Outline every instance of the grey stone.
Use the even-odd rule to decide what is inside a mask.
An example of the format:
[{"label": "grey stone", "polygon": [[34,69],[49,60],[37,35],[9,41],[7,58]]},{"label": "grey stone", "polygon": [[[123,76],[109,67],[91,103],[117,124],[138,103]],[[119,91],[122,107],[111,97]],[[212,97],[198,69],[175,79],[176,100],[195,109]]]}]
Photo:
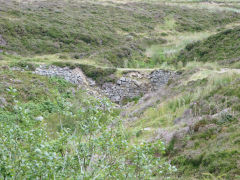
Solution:
[{"label": "grey stone", "polygon": [[126,78],[125,77],[121,77],[120,80],[121,81],[125,82],[126,80]]},{"label": "grey stone", "polygon": [[0,46],[6,46],[7,44],[7,43],[3,38],[1,34],[0,37]]},{"label": "grey stone", "polygon": [[112,96],[111,99],[113,102],[120,102],[121,98],[120,96]]},{"label": "grey stone", "polygon": [[41,116],[39,116],[34,119],[37,121],[43,121],[44,118]]},{"label": "grey stone", "polygon": [[120,81],[119,79],[117,82],[118,85],[121,85],[122,83],[121,79]]},{"label": "grey stone", "polygon": [[149,76],[149,78],[153,87],[154,90],[156,90],[161,87],[166,85],[170,79],[172,79],[177,76],[177,73],[172,71],[163,70],[159,69],[161,70],[156,70],[152,72]]},{"label": "grey stone", "polygon": [[[84,78],[82,73],[77,71],[78,70],[73,70],[67,67],[61,68],[62,67],[52,66],[47,67],[47,66],[42,65],[37,68],[36,69],[34,73],[41,75],[49,76],[50,77],[55,77],[53,76],[64,78],[65,80],[70,82],[74,84],[83,85],[84,83]],[[94,84],[92,81],[91,84]]]},{"label": "grey stone", "polygon": [[126,38],[127,41],[131,41],[135,38],[133,36],[129,35],[126,37]]},{"label": "grey stone", "polygon": [[139,87],[140,85],[141,87],[141,82],[134,80],[134,84]]},{"label": "grey stone", "polygon": [[3,108],[7,105],[7,102],[5,98],[4,97],[0,97],[0,107]]}]

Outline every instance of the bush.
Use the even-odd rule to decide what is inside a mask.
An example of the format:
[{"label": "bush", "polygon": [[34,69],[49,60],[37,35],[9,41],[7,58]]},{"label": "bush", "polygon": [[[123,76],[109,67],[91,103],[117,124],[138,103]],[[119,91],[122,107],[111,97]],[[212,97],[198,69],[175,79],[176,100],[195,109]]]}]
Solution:
[{"label": "bush", "polygon": [[[0,108],[0,179],[97,179],[145,179],[157,175],[165,176],[177,169],[160,157],[164,152],[164,144],[160,141],[150,142],[136,145],[130,144],[125,133],[126,131],[119,117],[113,108],[112,103],[105,99],[97,100],[84,93],[65,81],[54,78],[51,79],[30,73],[15,71],[0,71],[0,78],[3,74],[5,83],[0,84],[0,87],[7,85],[12,82],[10,79],[16,77],[23,81],[23,84],[12,84],[14,87],[9,87],[3,92],[1,90],[6,88],[0,88],[0,92],[3,93],[8,101],[12,98],[12,104],[8,103],[6,108]],[[32,99],[22,98],[26,92],[22,92],[26,86],[31,91],[38,91],[38,98]],[[66,95],[70,88],[76,91]],[[59,92],[59,86],[65,90]]]}]

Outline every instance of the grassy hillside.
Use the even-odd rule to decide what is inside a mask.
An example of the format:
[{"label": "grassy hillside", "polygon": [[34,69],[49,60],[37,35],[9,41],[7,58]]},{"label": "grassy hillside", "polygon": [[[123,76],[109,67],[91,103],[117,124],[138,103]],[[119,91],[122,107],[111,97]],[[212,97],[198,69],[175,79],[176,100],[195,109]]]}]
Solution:
[{"label": "grassy hillside", "polygon": [[[196,68],[191,71],[186,71],[183,75],[183,79],[180,79],[176,82],[172,82],[168,89],[163,89],[160,94],[165,94],[166,98],[162,95],[161,100],[157,101],[140,113],[135,121],[127,123],[128,131],[132,136],[132,143],[140,143],[146,139],[152,141],[159,138],[167,141],[167,146],[166,150],[167,154],[166,158],[170,160],[178,169],[177,174],[171,178],[186,179],[198,179],[223,177],[223,179],[235,179],[240,177],[239,164],[239,126],[240,113],[239,106],[239,82],[240,74],[230,70],[224,73],[213,70],[205,69],[200,71]],[[141,102],[134,107],[137,108],[141,107]],[[155,99],[159,95],[154,95],[151,100]]]},{"label": "grassy hillside", "polygon": [[240,115],[239,102],[240,95],[239,76],[234,80],[232,79],[228,82],[215,88],[205,96],[201,97],[189,107],[194,111],[196,117],[200,115],[202,119],[193,125],[193,133],[182,138],[177,138],[172,140],[169,147],[169,155],[173,160],[174,164],[179,167],[179,175],[188,176],[193,174],[197,177],[201,177],[206,173],[212,174],[220,178],[221,177],[225,179],[236,179],[240,178],[239,164],[240,148],[239,137],[240,133],[239,124]]},{"label": "grassy hillside", "polygon": [[[174,0],[170,2],[163,0],[118,0],[114,1],[96,0],[83,0],[69,1],[61,0],[33,1],[0,0],[0,179],[165,179],[211,179],[240,179],[240,50],[239,3],[234,0],[228,3],[217,0],[211,3],[201,0]],[[127,72],[139,72],[147,75],[151,71],[160,67],[177,70],[177,76],[155,92],[150,92],[143,96],[126,101],[124,106],[114,104],[102,94],[101,85],[105,82],[115,82]],[[85,75],[96,81],[98,87],[87,85],[74,85],[61,78],[40,76],[32,72],[38,65],[54,65],[62,67],[80,68]],[[140,75],[133,73],[133,78]]]},{"label": "grassy hillside", "polygon": [[233,61],[233,63],[236,58],[235,63],[240,56],[240,27],[237,27],[233,29],[226,30],[215,35],[211,36],[205,40],[196,42],[188,45],[186,47],[180,54],[177,59],[177,61],[180,61],[186,64],[186,62],[193,61],[210,62],[219,61],[223,62],[226,61]]},{"label": "grassy hillside", "polygon": [[205,10],[197,11],[193,9],[176,5],[170,5],[146,3],[139,2],[119,4],[110,2],[106,3],[102,3],[94,1],[76,1],[69,3],[62,0],[58,1],[32,1],[28,3],[14,1],[14,0],[9,1],[1,0],[0,34],[7,43],[5,45],[0,44],[2,50],[26,56],[28,55],[66,53],[76,59],[89,58],[101,63],[116,66],[123,66],[125,61],[125,66],[134,59],[138,61],[146,60],[144,53],[146,46],[153,44],[160,44],[166,42],[165,37],[173,30],[180,32],[188,32],[203,31],[222,26],[226,24],[231,23],[239,19],[239,14],[232,12],[213,11]]}]

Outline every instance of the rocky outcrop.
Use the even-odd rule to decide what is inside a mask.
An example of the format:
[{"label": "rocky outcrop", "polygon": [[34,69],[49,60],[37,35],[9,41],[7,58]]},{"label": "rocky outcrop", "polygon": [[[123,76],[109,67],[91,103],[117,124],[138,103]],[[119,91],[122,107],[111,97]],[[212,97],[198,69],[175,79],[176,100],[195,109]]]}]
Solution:
[{"label": "rocky outcrop", "polygon": [[77,85],[81,88],[85,90],[86,90],[87,94],[88,94],[95,97],[96,99],[100,99],[104,98],[104,96],[100,88],[96,86],[96,82],[91,79],[86,77],[80,68],[70,69],[72,68],[66,67],[61,67],[50,65],[52,66],[40,65],[41,66],[37,67],[33,73],[40,75],[52,77],[59,77],[64,79],[67,81]]}]

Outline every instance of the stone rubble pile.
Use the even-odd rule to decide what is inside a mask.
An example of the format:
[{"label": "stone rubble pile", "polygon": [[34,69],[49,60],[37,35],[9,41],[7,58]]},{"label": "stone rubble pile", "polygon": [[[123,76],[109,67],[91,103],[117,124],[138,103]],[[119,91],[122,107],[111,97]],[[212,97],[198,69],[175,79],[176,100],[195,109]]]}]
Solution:
[{"label": "stone rubble pile", "polygon": [[125,75],[119,79],[118,79],[116,83],[107,83],[103,84],[102,88],[105,93],[111,100],[112,101],[117,103],[121,103],[123,99],[127,98],[128,99],[132,99],[135,97],[143,96],[145,94],[149,92],[154,91],[167,84],[170,79],[172,79],[178,75],[174,72],[165,70],[154,70],[149,74],[137,72],[130,72]]},{"label": "stone rubble pile", "polygon": [[67,81],[71,82],[71,83],[79,85],[83,85],[84,83],[84,79],[82,71],[79,68],[71,69],[68,67],[61,68],[61,67],[54,66],[50,66],[40,65],[35,71],[34,73],[41,75],[52,77],[59,77],[63,78]]},{"label": "stone rubble pile", "polygon": [[135,97],[141,96],[149,91],[150,88],[148,83],[143,83],[134,79],[126,78],[127,77],[122,77],[117,81],[116,85],[115,83],[104,83],[102,87],[102,88],[104,92],[113,102],[120,103],[124,98],[128,98],[131,99]]},{"label": "stone rubble pile", "polygon": [[153,89],[154,90],[156,90],[163,86],[167,84],[169,80],[175,78],[173,77],[177,76],[177,73],[172,71],[163,70],[159,69],[160,70],[156,70],[150,73],[149,78],[151,82]]}]

